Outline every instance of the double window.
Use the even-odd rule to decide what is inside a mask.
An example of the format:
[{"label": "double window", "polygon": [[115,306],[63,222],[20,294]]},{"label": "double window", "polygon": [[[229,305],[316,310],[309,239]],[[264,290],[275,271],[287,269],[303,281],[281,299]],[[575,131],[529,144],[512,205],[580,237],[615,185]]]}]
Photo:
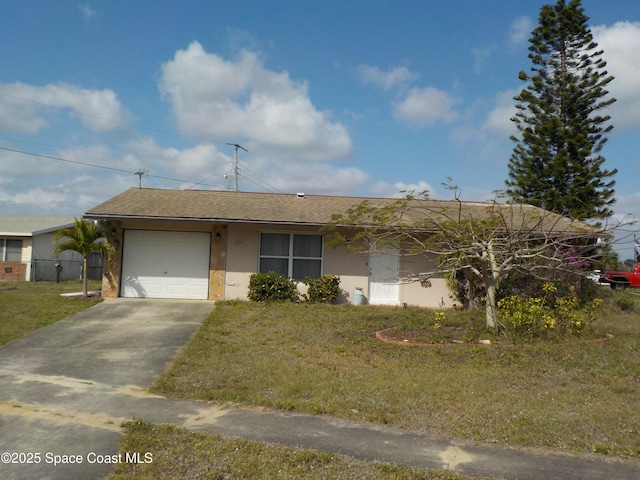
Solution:
[{"label": "double window", "polygon": [[304,281],[306,277],[316,278],[321,276],[322,266],[322,236],[309,234],[261,233],[260,242],[259,269],[260,273],[272,271],[297,281]]},{"label": "double window", "polygon": [[21,262],[22,256],[22,251],[23,241],[10,239],[4,240],[0,239],[0,260],[6,262]]}]

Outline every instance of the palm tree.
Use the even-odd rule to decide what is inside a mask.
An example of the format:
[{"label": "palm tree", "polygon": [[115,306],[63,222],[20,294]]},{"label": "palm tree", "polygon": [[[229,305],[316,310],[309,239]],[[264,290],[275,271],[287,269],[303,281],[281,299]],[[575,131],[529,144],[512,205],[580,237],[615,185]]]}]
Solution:
[{"label": "palm tree", "polygon": [[107,240],[105,231],[99,225],[94,222],[86,222],[80,218],[76,218],[73,226],[55,232],[54,237],[55,244],[53,250],[54,256],[66,251],[74,251],[80,253],[83,257],[83,265],[82,269],[83,281],[83,296],[88,297],[87,284],[87,257],[93,253],[99,253],[106,256],[107,261],[111,261],[114,255],[114,248]]}]

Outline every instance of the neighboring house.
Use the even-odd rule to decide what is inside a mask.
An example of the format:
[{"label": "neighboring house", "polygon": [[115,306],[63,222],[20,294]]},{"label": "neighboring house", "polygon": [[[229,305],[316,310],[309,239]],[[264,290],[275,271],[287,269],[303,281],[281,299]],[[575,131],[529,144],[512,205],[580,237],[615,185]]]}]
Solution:
[{"label": "neighboring house", "polygon": [[[63,269],[59,273],[59,280],[81,279],[82,265],[82,256],[76,252],[63,252],[55,258],[52,252],[54,245],[54,232],[74,225],[74,217],[51,217],[1,216],[0,221],[0,280],[35,281],[41,280],[54,281],[58,279],[57,264]],[[93,276],[98,278],[102,277],[101,259],[97,258],[91,261]]]},{"label": "neighboring house", "polygon": [[[301,282],[307,277],[333,274],[341,276],[342,302],[350,302],[357,287],[361,288],[367,303],[397,305],[406,304],[433,307],[451,307],[454,302],[444,278],[432,278],[430,287],[422,286],[419,282],[403,283],[398,280],[399,274],[416,273],[431,270],[436,259],[428,259],[417,256],[375,255],[367,256],[350,253],[345,247],[331,248],[326,243],[327,234],[321,229],[330,221],[332,214],[341,214],[366,199],[357,197],[191,190],[172,190],[131,188],[86,212],[85,218],[107,221],[108,234],[117,252],[113,263],[105,267],[102,291],[105,297],[139,297],[205,299],[247,299],[249,278],[255,272],[275,271]],[[464,208],[474,215],[487,216],[487,205],[482,203],[465,203]],[[370,199],[372,205],[389,205],[394,199]],[[432,200],[446,208],[457,208],[458,203]]]}]

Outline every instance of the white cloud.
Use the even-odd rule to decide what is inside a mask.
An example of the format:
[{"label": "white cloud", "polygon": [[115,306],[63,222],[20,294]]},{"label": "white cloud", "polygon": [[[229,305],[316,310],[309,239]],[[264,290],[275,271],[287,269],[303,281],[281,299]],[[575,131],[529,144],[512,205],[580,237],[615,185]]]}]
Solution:
[{"label": "white cloud", "polygon": [[293,81],[287,72],[278,73],[266,69],[256,54],[245,50],[235,61],[226,60],[215,54],[205,52],[199,42],[193,42],[184,50],[177,51],[173,59],[163,64],[159,87],[164,96],[170,101],[180,129],[186,134],[233,142],[243,137],[261,148],[283,154],[293,154],[302,159],[330,159],[347,157],[351,151],[351,142],[348,132],[342,124],[331,122],[328,114],[317,110],[309,99],[307,83]]},{"label": "white cloud", "polygon": [[[148,176],[160,176],[184,181],[180,188],[212,187],[224,188],[226,183],[223,175],[230,173],[232,160],[230,156],[220,152],[213,144],[203,143],[181,150],[173,147],[165,148],[158,145],[152,137],[140,137],[126,142],[128,153],[120,156],[114,153],[103,152],[111,158],[95,159],[95,161],[132,172],[145,171]],[[163,179],[150,178],[145,180],[143,176],[143,184],[158,183]]]},{"label": "white cloud", "polygon": [[[368,174],[358,168],[348,167],[337,167],[327,162],[303,162],[284,158],[280,156],[274,157],[253,154],[251,148],[249,153],[240,151],[238,156],[239,170],[239,190],[277,191],[288,192],[299,191],[318,194],[346,194],[366,183],[369,178]],[[233,182],[232,170],[233,150],[230,146],[228,152],[220,151],[214,144],[202,143],[182,150],[175,148],[161,148],[150,138],[142,138],[129,143],[129,147],[133,152],[127,169],[137,169],[143,167],[146,158],[154,159],[150,169],[151,177],[143,181],[143,185],[153,186],[162,181],[152,177],[159,174],[186,181],[179,188],[214,188],[221,189],[232,188]],[[122,164],[125,159],[119,159]]]},{"label": "white cloud", "polygon": [[369,179],[369,175],[362,170],[354,167],[337,167],[325,162],[307,163],[291,161],[285,162],[279,161],[277,165],[266,157],[252,158],[247,162],[243,162],[240,167],[240,189],[266,189],[273,188],[283,192],[303,192],[313,194],[342,195],[349,193],[365,184]]},{"label": "white cloud", "polygon": [[420,181],[416,183],[406,183],[399,181],[392,184],[385,182],[378,182],[372,185],[369,189],[372,195],[383,197],[387,197],[400,198],[406,195],[407,192],[412,191],[416,193],[428,192],[431,198],[435,198],[436,192],[434,188],[428,183],[424,181]]},{"label": "white cloud", "polygon": [[0,132],[6,131],[19,132],[34,133],[42,129],[47,125],[47,121],[43,117],[38,117],[36,112],[37,108],[36,104],[8,96],[6,92],[8,90],[5,85],[0,85]]},{"label": "white cloud", "polygon": [[82,14],[85,18],[87,20],[91,20],[96,14],[96,10],[92,9],[88,4],[83,4],[78,6]]},{"label": "white cloud", "polygon": [[80,120],[84,126],[96,132],[106,132],[122,128],[127,121],[127,115],[114,92],[110,89],[98,90],[91,90],[64,83],[52,84],[39,87],[18,82],[11,84],[0,84],[0,131],[8,131],[34,133],[39,131],[46,127],[61,110]]},{"label": "white cloud", "polygon": [[211,185],[212,184],[219,186],[224,185],[224,175],[231,173],[231,158],[219,152],[213,144],[203,144],[205,143],[183,150],[179,150],[172,148],[168,149],[165,154],[165,159],[169,159],[171,163],[169,166],[173,172],[181,178],[190,179]]},{"label": "white cloud", "polygon": [[35,188],[30,190],[16,194],[11,200],[14,203],[20,205],[36,206],[45,205],[56,205],[62,203],[66,200],[66,196],[63,193],[54,191],[46,190],[42,188]]},{"label": "white cloud", "polygon": [[46,170],[44,170],[47,164],[43,159],[11,151],[0,150],[0,185],[5,184],[10,184],[14,182],[18,179],[37,178],[41,175],[46,175]]},{"label": "white cloud", "polygon": [[482,72],[485,63],[491,56],[496,47],[495,45],[491,45],[486,47],[480,48],[472,48],[472,55],[474,59],[474,72],[478,74]]},{"label": "white cloud", "polygon": [[76,176],[68,175],[63,179],[46,179],[29,188],[21,188],[16,192],[14,187],[10,185],[5,188],[0,187],[0,211],[13,215],[33,215],[35,211],[37,215],[61,215],[80,216],[89,209],[126,189],[137,185],[137,179],[130,176],[122,175],[99,176],[82,174]]},{"label": "white cloud", "polygon": [[357,72],[360,79],[363,83],[373,84],[383,88],[383,90],[388,91],[395,87],[400,87],[405,85],[418,78],[418,75],[412,72],[405,67],[397,67],[388,71],[383,71],[376,66],[372,66],[363,64],[357,67]]},{"label": "white cloud", "polygon": [[394,103],[394,118],[399,121],[417,126],[432,125],[438,123],[451,123],[459,117],[459,113],[453,107],[461,101],[454,97],[448,92],[431,87],[425,88],[415,88],[410,90],[403,100]]},{"label": "white cloud", "polygon": [[[616,215],[616,219],[621,222],[628,222],[633,219],[640,222],[640,191],[625,195],[616,195],[616,202],[613,207]],[[634,229],[636,230],[640,229],[640,225],[636,224]]]},{"label": "white cloud", "polygon": [[534,23],[531,18],[526,16],[522,16],[513,21],[510,27],[509,43],[512,45],[520,45],[525,43],[529,38],[534,28]]},{"label": "white cloud", "polygon": [[616,78],[608,85],[609,93],[618,100],[610,108],[608,112],[612,117],[612,123],[616,129],[630,129],[640,127],[640,54],[640,22],[618,22],[611,26],[598,26],[591,29],[599,48],[604,50],[603,58],[607,61],[607,71]]},{"label": "white cloud", "polygon": [[516,114],[516,102],[513,98],[521,92],[518,90],[507,90],[497,94],[494,99],[494,107],[489,113],[482,127],[485,130],[502,137],[506,138],[517,133],[517,129],[511,119]]},{"label": "white cloud", "polygon": [[631,222],[640,222],[640,190],[627,195],[616,195],[616,202],[613,206],[614,215],[608,221],[608,226],[618,226],[614,239],[614,250],[618,252],[620,260],[629,258],[633,258],[634,235],[638,235],[640,224]]}]

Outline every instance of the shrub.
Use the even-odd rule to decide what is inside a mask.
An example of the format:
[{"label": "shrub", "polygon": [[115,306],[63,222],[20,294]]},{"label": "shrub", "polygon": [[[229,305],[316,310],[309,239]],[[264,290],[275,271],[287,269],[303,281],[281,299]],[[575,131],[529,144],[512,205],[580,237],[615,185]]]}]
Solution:
[{"label": "shrub", "polygon": [[580,309],[578,299],[574,296],[556,297],[557,289],[552,283],[545,283],[542,288],[545,296],[525,298],[517,295],[511,295],[498,301],[501,317],[501,327],[503,331],[512,341],[531,340],[544,337],[561,339],[567,335],[579,335],[584,331],[594,316],[594,311],[602,305],[602,301],[598,299],[593,300],[590,304]]},{"label": "shrub", "polygon": [[[547,273],[549,279],[536,278],[530,274],[519,271],[510,272],[500,285],[498,292],[498,300],[513,295],[518,295],[526,298],[545,297],[548,304],[554,303],[556,298],[577,296],[580,306],[587,306],[599,295],[599,285],[584,276],[584,272],[578,270],[574,272],[559,272]],[[553,284],[555,291],[551,292],[545,289],[548,284]]]},{"label": "shrub", "polygon": [[333,275],[324,275],[317,278],[307,278],[304,283],[308,286],[307,293],[303,295],[306,301],[314,303],[336,303],[337,300],[340,294],[340,290],[339,286],[340,280],[339,276]]},{"label": "shrub", "polygon": [[580,290],[579,295],[580,305],[587,305],[593,301],[597,298],[599,298],[599,294],[601,287],[599,284],[588,278],[582,276],[580,284]]},{"label": "shrub", "polygon": [[623,311],[627,311],[632,312],[634,309],[634,302],[630,295],[629,296],[626,292],[622,292],[615,295],[615,302],[618,307]]},{"label": "shrub", "polygon": [[298,301],[298,292],[294,281],[274,272],[268,272],[266,273],[255,273],[251,275],[249,283],[249,289],[248,298],[253,301],[261,302],[282,301]]}]

